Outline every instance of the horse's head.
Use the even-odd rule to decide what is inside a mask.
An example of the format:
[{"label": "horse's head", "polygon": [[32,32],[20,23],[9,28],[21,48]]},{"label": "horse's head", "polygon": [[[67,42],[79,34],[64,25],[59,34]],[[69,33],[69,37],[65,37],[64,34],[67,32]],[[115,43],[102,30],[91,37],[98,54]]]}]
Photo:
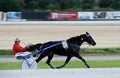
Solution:
[{"label": "horse's head", "polygon": [[93,46],[97,45],[96,44],[96,43],[92,37],[87,31],[85,34],[84,33],[82,37],[84,41]]}]

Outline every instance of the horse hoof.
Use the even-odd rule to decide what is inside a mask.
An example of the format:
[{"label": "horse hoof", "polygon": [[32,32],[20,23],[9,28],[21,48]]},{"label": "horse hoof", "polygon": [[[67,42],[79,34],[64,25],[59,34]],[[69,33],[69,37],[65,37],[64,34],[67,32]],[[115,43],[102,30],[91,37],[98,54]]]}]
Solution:
[{"label": "horse hoof", "polygon": [[57,69],[61,69],[61,67],[56,67]]},{"label": "horse hoof", "polygon": [[50,67],[53,69],[57,69],[57,67]]},{"label": "horse hoof", "polygon": [[86,67],[89,68],[90,68],[90,66]]}]

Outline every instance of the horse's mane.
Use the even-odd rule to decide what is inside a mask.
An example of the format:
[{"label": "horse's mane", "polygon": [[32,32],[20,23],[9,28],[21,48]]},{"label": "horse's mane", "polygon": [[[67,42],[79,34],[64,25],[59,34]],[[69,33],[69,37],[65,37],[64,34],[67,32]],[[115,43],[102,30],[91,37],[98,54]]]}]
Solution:
[{"label": "horse's mane", "polygon": [[74,37],[71,37],[68,39],[67,40],[68,43],[72,43],[80,46],[83,42],[82,38],[84,34],[80,35]]},{"label": "horse's mane", "polygon": [[69,41],[75,41],[80,39],[81,35],[79,36],[71,37],[68,39],[66,40]]}]

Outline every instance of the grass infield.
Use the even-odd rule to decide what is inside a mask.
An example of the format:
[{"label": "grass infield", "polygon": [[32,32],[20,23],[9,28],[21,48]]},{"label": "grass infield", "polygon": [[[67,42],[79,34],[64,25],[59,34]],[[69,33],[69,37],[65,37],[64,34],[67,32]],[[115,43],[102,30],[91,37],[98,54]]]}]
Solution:
[{"label": "grass infield", "polygon": [[[86,49],[83,53],[83,50],[86,48],[81,48],[80,53],[80,54],[85,55],[116,55],[120,54],[120,47],[110,47],[112,48],[108,47],[110,48],[90,48]],[[10,49],[4,50],[0,49],[0,56],[9,56],[13,55],[12,50]]]},{"label": "grass infield", "polygon": [[[119,68],[120,66],[120,60],[87,60],[87,62],[91,67],[92,68]],[[0,62],[0,70],[12,70],[16,69],[20,70],[21,68],[21,64],[23,63],[19,62]],[[72,61],[71,61],[66,65],[67,66],[63,68],[86,68],[82,61],[76,60]],[[38,69],[50,69],[50,67],[43,61],[42,61],[38,63]],[[57,66],[61,65],[65,62],[63,61],[52,61],[52,63],[51,61],[52,65]]]}]

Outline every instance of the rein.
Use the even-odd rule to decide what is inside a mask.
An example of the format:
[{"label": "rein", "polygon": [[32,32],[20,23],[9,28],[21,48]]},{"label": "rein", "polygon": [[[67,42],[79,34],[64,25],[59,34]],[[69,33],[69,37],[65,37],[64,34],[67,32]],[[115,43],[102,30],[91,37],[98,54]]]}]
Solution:
[{"label": "rein", "polygon": [[32,53],[25,56],[27,58],[36,54],[37,54],[41,53],[50,48],[60,45],[62,43],[58,43],[53,45],[52,45],[45,48],[39,50],[35,52],[32,52]]}]

